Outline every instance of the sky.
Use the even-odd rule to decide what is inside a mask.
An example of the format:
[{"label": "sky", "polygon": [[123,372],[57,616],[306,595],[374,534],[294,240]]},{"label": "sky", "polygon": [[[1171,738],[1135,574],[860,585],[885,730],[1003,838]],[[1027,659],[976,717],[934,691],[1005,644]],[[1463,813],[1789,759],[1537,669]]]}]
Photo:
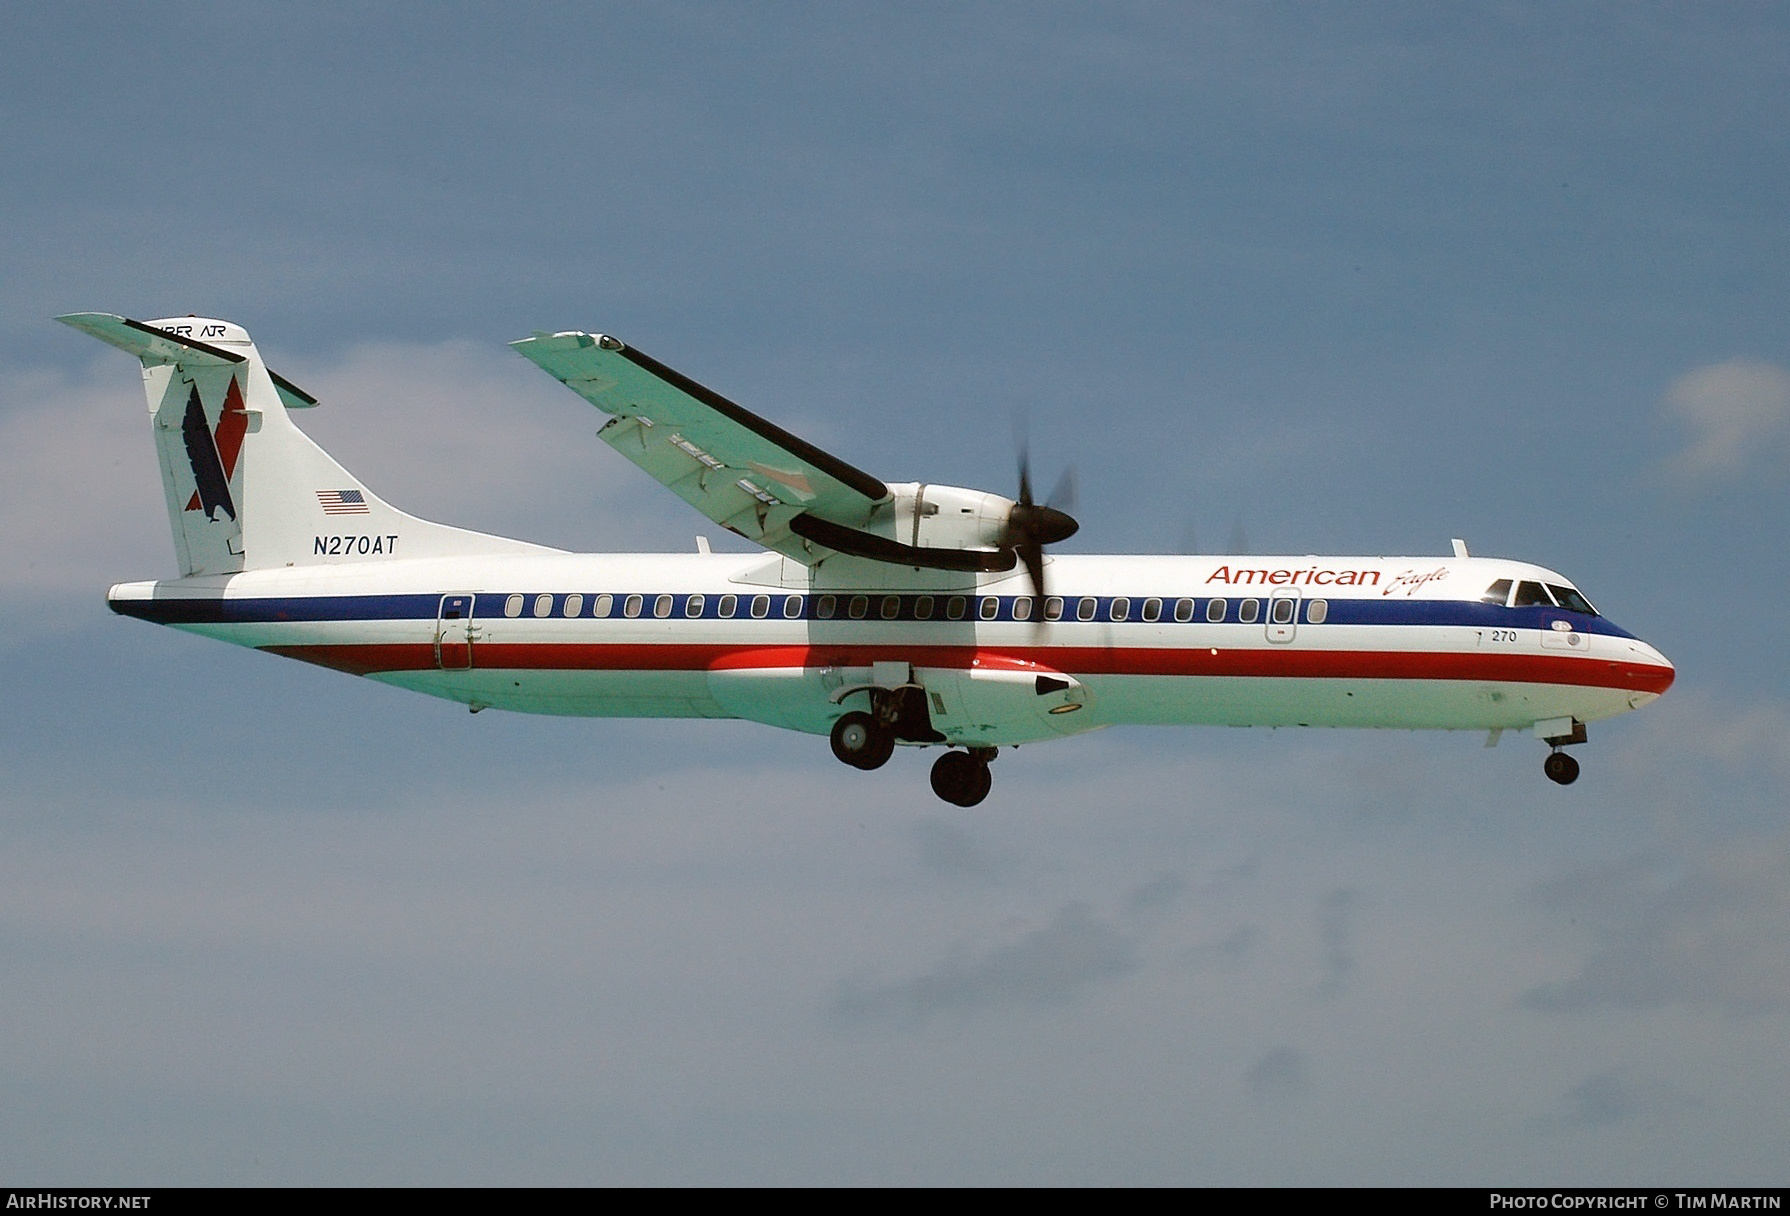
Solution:
[{"label": "sky", "polygon": [[[17,1185],[825,1183],[1784,1185],[1790,1126],[1790,705],[1782,528],[1790,502],[1790,13],[1767,4],[774,4],[27,6],[6,10],[0,122],[0,844],[0,1176]],[[324,402],[299,423],[378,492],[416,514],[582,550],[689,550],[706,523],[595,439],[595,412],[504,347],[537,329],[608,331],[878,476],[1013,491],[1016,418],[1045,485],[1074,465],[1082,530],[1062,552],[1447,553],[1449,541],[1554,567],[1679,666],[1660,704],[1592,728],[1576,786],[1552,787],[1527,736],[1130,728],[1002,754],[989,801],[967,811],[934,800],[917,751],[870,775],[837,764],[822,741],[744,723],[565,720],[482,713],[110,615],[108,584],[175,573],[134,361],[50,320],[69,311],[225,317],[248,327],[271,365]]]}]

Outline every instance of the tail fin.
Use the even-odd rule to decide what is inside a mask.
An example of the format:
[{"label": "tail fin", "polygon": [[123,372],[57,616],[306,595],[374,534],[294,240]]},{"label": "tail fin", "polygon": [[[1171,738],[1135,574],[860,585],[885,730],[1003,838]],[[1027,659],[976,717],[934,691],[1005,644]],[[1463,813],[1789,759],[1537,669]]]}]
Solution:
[{"label": "tail fin", "polygon": [[232,323],[193,317],[143,322],[107,314],[83,313],[56,318],[140,358],[181,576],[230,574],[248,569],[418,557],[553,551],[543,547],[419,520],[382,501],[297,428],[287,411],[315,406],[316,400],[267,368],[245,330]]}]

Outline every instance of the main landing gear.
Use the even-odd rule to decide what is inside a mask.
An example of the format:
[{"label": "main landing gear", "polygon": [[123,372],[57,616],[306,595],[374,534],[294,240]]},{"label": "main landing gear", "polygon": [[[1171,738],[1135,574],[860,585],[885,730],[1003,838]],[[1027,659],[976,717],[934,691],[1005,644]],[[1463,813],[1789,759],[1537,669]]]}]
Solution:
[{"label": "main landing gear", "polygon": [[[945,742],[945,737],[930,726],[923,689],[912,685],[895,688],[871,690],[872,711],[850,711],[836,719],[829,734],[833,753],[841,762],[866,771],[882,767],[890,758],[897,740],[928,744]],[[981,803],[991,791],[992,780],[988,765],[998,753],[994,747],[975,747],[963,751],[949,750],[935,762],[931,772],[931,786],[940,799],[967,808]]]},{"label": "main landing gear", "polygon": [[829,736],[833,752],[838,759],[847,764],[860,769],[871,770],[881,767],[891,757],[895,744],[894,733],[870,714],[858,711],[843,714],[835,723]]},{"label": "main landing gear", "polygon": [[949,750],[937,759],[931,770],[931,784],[934,791],[941,799],[962,807],[976,806],[987,797],[992,785],[989,763],[996,755],[996,748],[973,748],[966,751]]}]

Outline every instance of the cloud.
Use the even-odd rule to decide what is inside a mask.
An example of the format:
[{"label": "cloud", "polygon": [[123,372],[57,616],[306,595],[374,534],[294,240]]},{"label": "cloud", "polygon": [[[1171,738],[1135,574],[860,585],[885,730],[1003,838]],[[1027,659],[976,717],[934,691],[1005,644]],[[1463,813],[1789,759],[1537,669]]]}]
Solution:
[{"label": "cloud", "polygon": [[981,1008],[1062,1005],[1096,982],[1124,975],[1137,967],[1136,942],[1095,916],[1086,903],[1066,903],[1047,926],[1029,932],[1012,944],[999,946],[976,958],[955,957],[909,980],[870,988],[847,984],[834,1006],[834,1016],[843,1023],[888,1019],[916,1025],[939,1013],[967,1013]]},{"label": "cloud", "polygon": [[1691,433],[1689,444],[1674,458],[1677,469],[1688,478],[1732,476],[1765,453],[1781,448],[1790,434],[1790,373],[1769,362],[1735,359],[1697,369],[1678,378],[1669,388],[1664,403],[1667,410],[1685,424]]},{"label": "cloud", "polygon": [[[658,521],[676,521],[676,534],[693,533],[708,523],[672,499],[594,435],[607,417],[503,346],[462,340],[433,343],[364,342],[327,361],[279,360],[280,369],[320,399],[321,407],[296,417],[301,427],[389,502],[427,518],[580,549],[621,544],[659,537]],[[624,505],[623,496],[633,493],[654,508],[646,513]]]},{"label": "cloud", "polygon": [[1155,914],[1166,910],[1187,891],[1188,885],[1183,876],[1170,872],[1164,872],[1142,884],[1130,893],[1126,901],[1127,911],[1136,916]]},{"label": "cloud", "polygon": [[1636,1078],[1623,1069],[1611,1069],[1591,1074],[1565,1091],[1560,1100],[1560,1114],[1537,1121],[1544,1127],[1598,1129],[1632,1125],[1638,1122],[1655,1122],[1693,1104],[1692,1100],[1675,1088],[1664,1083]]},{"label": "cloud", "polygon": [[1596,936],[1592,952],[1575,976],[1530,990],[1523,999],[1532,1007],[1560,1013],[1607,1007],[1646,1008],[1678,1003],[1744,1014],[1790,1011],[1790,836],[1766,841],[1742,840],[1715,846],[1692,860],[1677,878],[1640,862],[1572,873],[1542,889],[1544,903],[1584,919]]},{"label": "cloud", "polygon": [[1283,1099],[1300,1096],[1309,1090],[1309,1064],[1307,1054],[1291,1046],[1280,1046],[1271,1050],[1253,1064],[1244,1076],[1251,1095],[1261,1099]]},{"label": "cloud", "polygon": [[1264,935],[1260,927],[1245,923],[1217,940],[1194,946],[1183,953],[1182,959],[1191,966],[1211,965],[1228,970],[1236,970],[1249,962],[1262,945]]},{"label": "cloud", "polygon": [[77,375],[0,368],[0,519],[0,560],[10,592],[100,596],[112,582],[137,577],[174,574],[173,549],[139,377],[131,364],[107,356]]}]

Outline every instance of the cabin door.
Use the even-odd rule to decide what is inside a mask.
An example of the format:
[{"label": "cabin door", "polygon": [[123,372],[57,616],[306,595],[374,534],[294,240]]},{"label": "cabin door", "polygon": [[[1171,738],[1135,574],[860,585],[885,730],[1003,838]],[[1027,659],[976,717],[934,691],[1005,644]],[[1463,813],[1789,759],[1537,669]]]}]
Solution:
[{"label": "cabin door", "polygon": [[439,602],[434,645],[436,666],[443,670],[466,670],[472,667],[473,644],[476,633],[473,622],[474,595],[469,593],[444,595]]}]

